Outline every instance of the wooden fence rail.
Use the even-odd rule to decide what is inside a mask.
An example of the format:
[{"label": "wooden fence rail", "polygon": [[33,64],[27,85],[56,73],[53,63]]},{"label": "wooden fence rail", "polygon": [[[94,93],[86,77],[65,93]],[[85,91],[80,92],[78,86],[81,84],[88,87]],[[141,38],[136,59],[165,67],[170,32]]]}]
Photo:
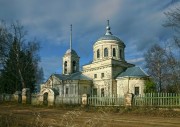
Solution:
[{"label": "wooden fence rail", "polygon": [[71,105],[77,104],[81,104],[82,98],[81,100],[81,96],[70,96],[62,97],[64,96],[60,97],[62,96],[57,96],[55,100],[55,104],[57,105],[64,104],[73,104]]},{"label": "wooden fence rail", "polygon": [[142,95],[136,96],[134,97],[133,101],[133,105],[136,106],[151,106],[166,107],[176,107],[180,106],[180,94],[172,93],[145,93],[147,94],[140,96]]},{"label": "wooden fence rail", "polygon": [[[180,92],[179,94],[173,93],[145,93],[147,94],[135,96],[133,97],[132,106],[147,106],[164,107],[180,107]],[[87,98],[87,104],[91,106],[125,106],[125,100],[126,100],[124,96],[107,96],[103,97],[95,96],[91,96]],[[82,104],[82,96],[78,95],[80,96],[65,96],[67,97],[61,96],[56,96],[54,102],[55,105],[66,104]],[[15,95],[5,94],[0,94],[0,102],[7,101],[12,101],[17,100]],[[42,102],[40,103],[39,98],[43,98],[43,96],[37,95],[31,95],[31,103],[35,105],[35,104],[41,104]],[[40,99],[41,101],[44,99]]]},{"label": "wooden fence rail", "polygon": [[100,97],[96,96],[92,96],[88,98],[88,104],[92,106],[123,106],[124,104],[124,97],[116,96],[108,97],[110,96],[106,97]]}]

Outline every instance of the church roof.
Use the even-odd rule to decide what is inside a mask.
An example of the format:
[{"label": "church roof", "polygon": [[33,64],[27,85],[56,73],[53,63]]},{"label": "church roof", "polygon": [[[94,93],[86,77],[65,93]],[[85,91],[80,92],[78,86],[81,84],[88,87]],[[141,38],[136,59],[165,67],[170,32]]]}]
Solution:
[{"label": "church roof", "polygon": [[70,75],[58,74],[54,74],[54,76],[55,76],[61,80],[92,80],[92,79],[84,75],[80,72],[75,72],[77,73],[68,74]]},{"label": "church roof", "polygon": [[66,52],[66,54],[71,53],[77,55],[76,51],[73,49],[68,49]]},{"label": "church roof", "polygon": [[78,55],[75,50],[71,49],[68,49],[65,54],[66,56],[66,54],[70,54],[73,55],[78,56]]},{"label": "church roof", "polygon": [[117,78],[126,77],[146,77],[149,75],[147,74],[139,67],[131,67],[129,68],[128,68],[123,72],[119,75],[118,74]]},{"label": "church roof", "polygon": [[106,35],[106,34],[102,36],[96,41],[107,40],[115,40],[123,43],[119,38],[113,35]]}]

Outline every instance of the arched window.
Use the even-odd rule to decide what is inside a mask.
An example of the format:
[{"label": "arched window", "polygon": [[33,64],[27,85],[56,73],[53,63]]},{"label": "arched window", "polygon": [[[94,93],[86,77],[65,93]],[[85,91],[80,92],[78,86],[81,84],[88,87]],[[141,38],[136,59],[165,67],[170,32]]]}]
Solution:
[{"label": "arched window", "polygon": [[67,71],[67,61],[65,61],[64,64],[64,72],[66,75]]},{"label": "arched window", "polygon": [[73,72],[77,71],[76,70],[76,61],[73,61]]},{"label": "arched window", "polygon": [[122,50],[120,48],[119,54],[121,60],[122,58]]},{"label": "arched window", "polygon": [[104,57],[107,57],[108,55],[108,49],[106,47],[104,50]]},{"label": "arched window", "polygon": [[97,53],[97,58],[101,57],[100,56],[100,52],[98,48]]},{"label": "arched window", "polygon": [[117,49],[113,48],[113,57],[116,57],[116,50]]}]

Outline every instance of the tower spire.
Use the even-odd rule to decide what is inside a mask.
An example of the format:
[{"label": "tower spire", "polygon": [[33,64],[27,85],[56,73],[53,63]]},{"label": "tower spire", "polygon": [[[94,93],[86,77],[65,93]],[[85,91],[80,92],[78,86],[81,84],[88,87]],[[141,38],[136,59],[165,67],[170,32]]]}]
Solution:
[{"label": "tower spire", "polygon": [[109,20],[107,20],[107,26],[109,26]]},{"label": "tower spire", "polygon": [[70,26],[70,50],[72,50],[72,23]]},{"label": "tower spire", "polygon": [[110,32],[109,20],[107,20],[106,33],[105,35],[112,35],[111,30]]}]

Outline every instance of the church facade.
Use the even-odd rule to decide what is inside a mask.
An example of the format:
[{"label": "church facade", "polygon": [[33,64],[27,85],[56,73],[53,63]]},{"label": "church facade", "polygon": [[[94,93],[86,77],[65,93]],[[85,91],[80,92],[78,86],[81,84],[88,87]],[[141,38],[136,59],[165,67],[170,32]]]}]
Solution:
[{"label": "church facade", "polygon": [[43,94],[47,93],[49,91],[53,91],[54,95],[52,96],[58,95],[62,97],[71,96],[78,96],[83,94],[87,94],[93,96],[123,96],[127,93],[131,93],[136,95],[143,94],[145,81],[150,77],[139,67],[137,67],[133,64],[126,62],[125,57],[125,46],[124,42],[117,37],[112,34],[108,21],[105,34],[96,41],[93,46],[93,60],[90,64],[84,65],[81,73],[79,70],[79,62],[80,58],[76,52],[71,46],[72,42],[72,27],[71,25],[70,48],[66,52],[63,57],[62,70],[63,70],[62,74],[52,74],[49,78],[45,83],[41,85],[40,93]]}]

